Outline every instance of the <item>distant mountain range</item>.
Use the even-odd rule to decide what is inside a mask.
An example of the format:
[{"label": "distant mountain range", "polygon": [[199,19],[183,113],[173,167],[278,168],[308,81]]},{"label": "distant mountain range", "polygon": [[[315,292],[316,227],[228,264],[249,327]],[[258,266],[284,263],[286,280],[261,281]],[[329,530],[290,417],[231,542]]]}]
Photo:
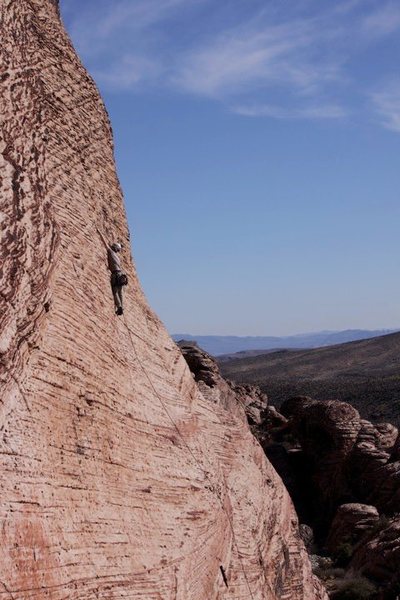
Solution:
[{"label": "distant mountain range", "polygon": [[182,339],[196,341],[198,345],[212,355],[216,356],[241,352],[252,351],[257,351],[277,349],[308,349],[344,343],[354,341],[372,338],[383,335],[393,333],[400,330],[356,330],[332,331],[325,331],[281,337],[267,336],[248,336],[244,337],[236,336],[218,336],[212,335],[208,336],[196,335],[184,333],[172,334],[173,340],[178,341]]},{"label": "distant mountain range", "polygon": [[222,375],[238,383],[258,384],[268,394],[270,401],[278,406],[290,396],[305,395],[321,400],[341,399],[355,406],[363,416],[373,421],[387,421],[400,426],[400,332],[364,340],[309,350],[283,350],[228,360],[220,363]]}]

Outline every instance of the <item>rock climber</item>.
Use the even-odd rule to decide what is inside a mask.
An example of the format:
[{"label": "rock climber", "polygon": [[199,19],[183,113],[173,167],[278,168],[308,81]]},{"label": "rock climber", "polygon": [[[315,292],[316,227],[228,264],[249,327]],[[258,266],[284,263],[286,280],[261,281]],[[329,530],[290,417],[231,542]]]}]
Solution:
[{"label": "rock climber", "polygon": [[119,254],[122,249],[122,244],[116,242],[110,245],[99,230],[97,230],[103,243],[107,250],[108,267],[111,273],[110,281],[115,305],[115,313],[119,316],[123,314],[123,310],[122,287],[127,284],[127,277],[121,267],[121,260]]}]

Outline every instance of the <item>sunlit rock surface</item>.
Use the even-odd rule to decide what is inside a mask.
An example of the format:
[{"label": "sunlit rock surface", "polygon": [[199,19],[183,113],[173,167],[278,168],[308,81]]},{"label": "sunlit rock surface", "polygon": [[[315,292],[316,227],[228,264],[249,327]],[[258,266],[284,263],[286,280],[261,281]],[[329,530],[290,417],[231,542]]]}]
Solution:
[{"label": "sunlit rock surface", "polygon": [[0,197],[1,252],[0,339],[1,364],[0,449],[0,500],[1,522],[0,598],[17,600],[72,599],[212,600],[221,598],[252,599],[310,599],[326,597],[314,579],[298,532],[295,514],[285,489],[243,420],[202,396],[181,354],[145,301],[127,247],[122,256],[131,282],[125,297],[125,317],[115,318],[104,251],[96,227],[110,240],[129,240],[120,187],[115,172],[110,124],[95,86],[80,63],[59,20],[57,3],[53,0],[0,0],[1,54],[0,112],[1,116]]}]

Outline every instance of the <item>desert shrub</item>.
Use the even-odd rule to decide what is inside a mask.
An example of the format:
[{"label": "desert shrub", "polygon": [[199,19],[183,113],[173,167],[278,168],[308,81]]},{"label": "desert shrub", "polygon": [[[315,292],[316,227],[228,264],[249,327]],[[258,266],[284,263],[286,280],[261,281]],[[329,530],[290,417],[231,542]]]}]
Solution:
[{"label": "desert shrub", "polygon": [[335,586],[330,596],[331,600],[372,600],[375,596],[377,590],[374,584],[366,578],[361,576],[350,577],[335,581]]}]

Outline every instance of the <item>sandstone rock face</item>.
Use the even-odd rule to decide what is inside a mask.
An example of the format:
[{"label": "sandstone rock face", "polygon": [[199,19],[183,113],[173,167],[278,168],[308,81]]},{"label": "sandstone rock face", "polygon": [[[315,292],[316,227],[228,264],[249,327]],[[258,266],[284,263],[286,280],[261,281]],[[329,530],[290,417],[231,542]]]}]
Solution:
[{"label": "sandstone rock face", "polygon": [[395,445],[398,435],[398,428],[389,423],[381,423],[374,425],[368,421],[362,419],[358,437],[358,442],[367,442],[371,443],[379,449],[390,451]]},{"label": "sandstone rock face", "polygon": [[353,492],[364,501],[377,507],[379,511],[390,515],[400,511],[400,460],[392,460],[390,451],[386,451],[376,446],[373,442],[361,441],[357,441],[349,461],[347,468],[348,476]]},{"label": "sandstone rock face", "polygon": [[178,344],[193,376],[198,384],[203,393],[209,400],[222,406],[231,412],[240,416],[244,419],[246,417],[252,423],[260,423],[262,413],[267,409],[268,399],[257,386],[251,385],[238,385],[225,379],[221,376],[218,364],[214,358],[198,346],[196,342],[181,340]]},{"label": "sandstone rock face", "polygon": [[392,455],[391,453],[392,460],[400,460],[400,433],[397,437],[395,444],[392,450]]},{"label": "sandstone rock face", "polygon": [[351,563],[352,569],[356,570],[378,582],[383,584],[383,591],[379,598],[387,600],[395,600],[399,597],[400,591],[400,519],[398,516],[382,524],[381,528],[370,536],[364,543],[359,545],[354,554]]},{"label": "sandstone rock face", "polygon": [[[323,564],[316,555],[311,557],[313,563],[327,583],[332,597],[355,597],[358,592],[364,598],[369,586],[369,596],[381,600],[397,600],[400,596],[400,443],[397,428],[387,423],[375,425],[361,418],[354,408],[339,401],[321,402],[305,396],[288,399],[280,409],[288,420],[283,433],[291,435],[280,440],[273,436],[265,452],[283,478],[293,498],[300,517],[313,526],[315,535],[314,551],[319,549],[331,553],[330,564]],[[331,565],[347,570],[342,580],[338,574],[336,583],[332,581]],[[373,585],[364,580],[364,576],[369,577]],[[307,534],[302,525],[303,535]]]},{"label": "sandstone rock face", "polygon": [[282,431],[286,429],[288,424],[288,420],[281,414],[278,411],[274,406],[268,406],[262,413],[262,424],[266,427],[267,431],[275,432],[278,430]]},{"label": "sandstone rock face", "polygon": [[315,474],[314,483],[317,495],[323,505],[327,515],[334,509],[338,500],[346,493],[347,485],[344,466],[350,455],[356,441],[360,427],[360,415],[351,405],[337,401],[330,401],[322,402],[312,401],[307,398],[301,398],[296,400],[291,400],[281,408],[285,416],[292,415],[291,424],[293,432],[299,440],[306,459],[310,466],[311,472]]},{"label": "sandstone rock face", "polygon": [[371,530],[379,519],[379,515],[377,509],[373,506],[356,503],[341,505],[338,509],[332,524],[331,530],[327,542],[327,548],[331,553],[336,551],[342,544],[347,542],[355,545],[367,532]]},{"label": "sandstone rock face", "polygon": [[393,448],[396,442],[398,435],[398,428],[390,423],[377,423],[375,427],[377,434],[376,438],[378,446],[383,449],[389,450]]},{"label": "sandstone rock face", "polygon": [[311,551],[313,542],[314,542],[314,538],[313,531],[311,527],[305,524],[300,524],[299,528],[300,536],[304,543],[308,551]]},{"label": "sandstone rock face", "polygon": [[396,442],[398,435],[397,428],[389,424],[379,424],[374,426],[370,422],[360,419],[359,413],[351,405],[337,401],[316,401],[306,397],[291,398],[281,406],[282,413],[290,420],[290,429],[299,441],[309,468],[319,503],[324,507],[328,517],[331,509],[335,511],[339,505],[353,501],[360,502],[376,506],[380,512],[391,514],[400,511],[400,462],[397,457]]},{"label": "sandstone rock face", "polygon": [[[1,364],[0,447],[0,498],[1,524],[0,595],[17,600],[116,599],[123,598],[147,600],[280,599],[326,598],[325,593],[314,579],[298,531],[294,509],[279,477],[264,457],[239,411],[233,414],[201,394],[181,354],[147,304],[137,280],[135,268],[126,249],[122,257],[131,283],[125,295],[125,317],[115,318],[104,251],[97,228],[111,241],[129,239],[121,192],[115,172],[110,124],[96,88],[77,58],[59,19],[55,0],[0,0],[1,53],[0,112],[1,116],[0,197],[1,254],[0,339]],[[222,565],[229,588],[223,582]]]}]

